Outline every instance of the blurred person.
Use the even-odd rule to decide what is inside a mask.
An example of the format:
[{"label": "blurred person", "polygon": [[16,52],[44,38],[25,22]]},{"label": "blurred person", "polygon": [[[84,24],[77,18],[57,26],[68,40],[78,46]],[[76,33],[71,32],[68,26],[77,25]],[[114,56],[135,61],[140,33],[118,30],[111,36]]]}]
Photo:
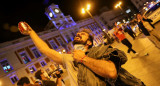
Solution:
[{"label": "blurred person", "polygon": [[42,81],[42,86],[62,86],[61,79],[61,77],[56,76],[57,78],[56,83],[53,81],[49,79],[47,73],[45,76],[44,71],[40,70],[38,70],[35,74],[36,79],[38,79]]},{"label": "blurred person", "polygon": [[136,51],[132,49],[132,45],[129,41],[125,36],[123,30],[119,29],[122,27],[119,27],[115,26],[114,29],[115,30],[114,33],[117,38],[121,41],[121,43],[128,47],[128,49],[127,53],[130,53],[131,50],[135,55],[138,55],[138,53],[136,53]]},{"label": "blurred person", "polygon": [[[147,36],[150,41],[159,49],[160,49],[160,36],[156,30],[153,28],[152,30],[152,27],[148,28],[146,28],[144,24],[146,22],[144,21],[148,21],[146,19],[141,16],[141,14],[137,14],[136,18],[137,16],[137,21],[139,29],[141,29],[144,35]],[[150,31],[150,32],[149,33],[149,31]]]},{"label": "blurred person", "polygon": [[133,39],[134,41],[136,36],[136,35],[133,31],[130,25],[128,24],[125,25],[125,30],[123,31],[127,30],[126,31]]},{"label": "blurred person", "polygon": [[39,83],[31,84],[28,78],[29,77],[21,77],[20,80],[18,80],[17,86],[41,86]]}]

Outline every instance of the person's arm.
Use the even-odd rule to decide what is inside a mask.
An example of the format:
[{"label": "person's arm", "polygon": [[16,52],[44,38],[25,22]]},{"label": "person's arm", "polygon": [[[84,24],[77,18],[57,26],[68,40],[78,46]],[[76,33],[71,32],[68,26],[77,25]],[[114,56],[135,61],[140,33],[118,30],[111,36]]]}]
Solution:
[{"label": "person's arm", "polygon": [[87,56],[85,56],[85,53],[83,51],[79,50],[75,50],[73,54],[74,59],[78,62],[81,62],[82,63],[90,69],[95,73],[101,76],[106,78],[110,78],[115,79],[117,76],[117,72],[115,64],[111,61],[110,60],[106,61],[107,60],[98,60],[91,58]]},{"label": "person's arm", "polygon": [[40,51],[41,52],[46,55],[46,56],[50,58],[55,62],[59,64],[62,64],[62,58],[61,54],[54,50],[50,48],[49,47],[35,32],[36,31],[32,30],[32,28],[26,23],[25,23],[27,26],[29,30],[27,34],[24,35],[30,35],[30,36],[32,40],[36,46]]},{"label": "person's arm", "polygon": [[60,77],[58,78],[57,78],[56,82],[56,86],[62,86],[62,84],[61,77]]}]

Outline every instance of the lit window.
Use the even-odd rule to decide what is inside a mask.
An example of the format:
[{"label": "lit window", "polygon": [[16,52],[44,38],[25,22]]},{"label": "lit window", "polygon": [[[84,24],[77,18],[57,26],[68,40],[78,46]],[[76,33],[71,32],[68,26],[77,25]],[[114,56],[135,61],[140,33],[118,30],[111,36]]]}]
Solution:
[{"label": "lit window", "polygon": [[13,84],[19,80],[17,76],[15,75],[14,75],[10,77],[10,79],[12,83]]},{"label": "lit window", "polygon": [[4,60],[0,62],[3,68],[3,69],[5,72],[6,73],[12,70],[13,70],[13,66],[12,68],[11,66],[8,62],[7,60]]},{"label": "lit window", "polygon": [[38,50],[38,49],[34,47],[33,49],[32,47],[32,51],[37,59],[39,56],[40,58],[41,54]]},{"label": "lit window", "polygon": [[53,49],[57,49],[58,48],[54,41],[52,40],[50,41],[49,41],[51,46],[52,46]]},{"label": "lit window", "polygon": [[25,64],[31,61],[25,52],[21,52],[20,55],[22,59]]},{"label": "lit window", "polygon": [[32,67],[29,67],[30,72],[32,73],[36,71],[36,68],[34,66],[30,66]]},{"label": "lit window", "polygon": [[42,66],[43,68],[46,64],[47,65],[45,61],[41,61],[42,62],[40,62]]}]

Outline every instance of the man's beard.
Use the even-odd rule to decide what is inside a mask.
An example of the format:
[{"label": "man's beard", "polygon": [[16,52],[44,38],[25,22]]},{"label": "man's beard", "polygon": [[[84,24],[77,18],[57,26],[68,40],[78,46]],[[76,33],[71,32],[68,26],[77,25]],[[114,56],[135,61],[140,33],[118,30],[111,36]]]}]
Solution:
[{"label": "man's beard", "polygon": [[81,44],[86,45],[87,41],[85,42],[82,40],[75,40],[71,43],[74,45],[77,44]]}]

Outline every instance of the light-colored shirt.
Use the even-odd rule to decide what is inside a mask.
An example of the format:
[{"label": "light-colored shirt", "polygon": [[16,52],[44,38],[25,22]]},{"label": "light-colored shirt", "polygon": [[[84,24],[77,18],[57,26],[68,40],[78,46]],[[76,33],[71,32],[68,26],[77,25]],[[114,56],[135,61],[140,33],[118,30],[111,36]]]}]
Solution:
[{"label": "light-colored shirt", "polygon": [[73,60],[74,61],[72,54],[64,54],[63,53],[62,58],[64,69],[65,67],[69,76],[71,86],[78,86],[77,80],[78,68],[74,66]]}]

